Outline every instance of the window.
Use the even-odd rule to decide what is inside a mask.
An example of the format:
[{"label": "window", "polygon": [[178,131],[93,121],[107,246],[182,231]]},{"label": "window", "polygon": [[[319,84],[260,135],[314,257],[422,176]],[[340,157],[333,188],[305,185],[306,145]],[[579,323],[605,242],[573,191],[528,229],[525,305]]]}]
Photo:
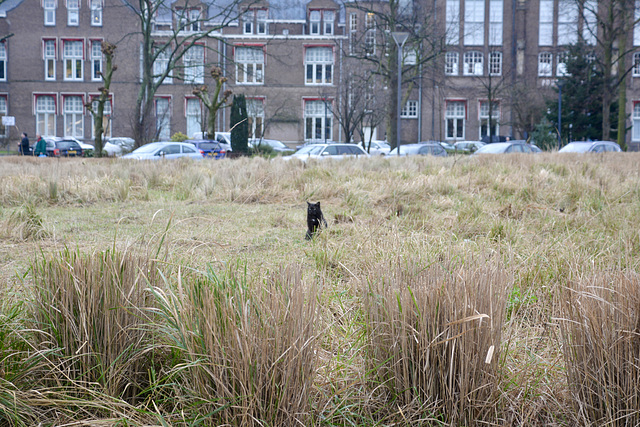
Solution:
[{"label": "window", "polygon": [[309,27],[309,34],[314,35],[318,35],[320,34],[320,30],[321,12],[317,10],[312,10],[314,11],[310,11],[309,22],[310,22]]},{"label": "window", "polygon": [[445,125],[446,139],[464,139],[464,134],[466,110],[466,101],[446,101],[445,120]]},{"label": "window", "polygon": [[[153,64],[153,69],[154,81],[157,82],[161,79],[162,75],[169,69],[169,54],[167,50],[163,50],[157,52],[156,58]],[[163,84],[172,84],[172,74],[170,71],[166,78],[164,79]]]},{"label": "window", "polygon": [[102,0],[90,0],[91,20],[91,26],[102,26],[102,13],[103,9]]},{"label": "window", "polygon": [[502,52],[489,52],[489,75],[494,76],[500,76],[502,73]]},{"label": "window", "polygon": [[484,44],[484,16],[485,0],[465,0],[465,11],[464,34],[464,44],[475,46]]},{"label": "window", "polygon": [[[103,119],[103,137],[111,137],[111,123],[112,111],[111,98],[104,102]],[[92,114],[91,129],[91,135],[92,139],[95,139],[95,127],[93,122],[94,118]],[[93,111],[98,112],[98,100],[94,98],[92,101],[92,105]]]},{"label": "window", "polygon": [[246,34],[253,34],[253,32],[254,16],[252,11],[248,11],[250,12],[246,12],[243,16],[243,33]]},{"label": "window", "polygon": [[452,45],[458,45],[460,40],[460,5],[459,0],[447,0],[446,5],[446,36],[447,44]]},{"label": "window", "polygon": [[367,13],[365,16],[365,52],[368,55],[374,55],[376,48],[376,39],[375,16],[373,13]]},{"label": "window", "polygon": [[334,27],[335,15],[333,11],[324,11],[323,15],[324,29],[324,34],[327,35],[333,35],[334,31]]},{"label": "window", "polygon": [[192,137],[195,133],[202,132],[202,110],[200,100],[197,98],[186,98],[186,108],[185,112],[186,116],[186,131],[188,136]]},{"label": "window", "polygon": [[257,34],[263,35],[268,33],[267,14],[267,10],[261,9],[256,11],[256,26]]},{"label": "window", "polygon": [[464,52],[464,65],[463,74],[467,76],[483,76],[483,55],[481,52],[474,51],[470,52]]},{"label": "window", "polygon": [[264,52],[262,47],[236,47],[235,51],[236,61],[236,83],[241,84],[264,84]]},{"label": "window", "polygon": [[418,116],[418,101],[414,100],[409,100],[403,107],[401,111],[401,118],[417,118]]},{"label": "window", "polygon": [[331,47],[308,47],[305,53],[306,75],[306,84],[332,84],[333,60],[333,52]]},{"label": "window", "polygon": [[65,40],[63,42],[63,57],[65,70],[64,79],[68,81],[83,81],[83,56],[84,50],[83,45],[83,41]]},{"label": "window", "polygon": [[633,45],[636,46],[640,46],[640,0],[636,0],[635,2],[634,13],[634,20],[633,41]]},{"label": "window", "polygon": [[[6,95],[0,95],[0,117],[8,115],[8,112],[7,99]],[[0,139],[6,139],[8,135],[9,128],[10,127],[2,125],[0,121]]]},{"label": "window", "polygon": [[198,45],[194,45],[187,50],[183,56],[184,70],[184,84],[200,84],[204,83],[204,46]]},{"label": "window", "polygon": [[632,76],[635,77],[640,77],[640,53],[634,53],[633,58],[633,63]]},{"label": "window", "polygon": [[0,81],[6,81],[7,79],[6,73],[7,69],[6,67],[7,61],[7,55],[6,46],[5,42],[0,42]]},{"label": "window", "polygon": [[159,140],[170,140],[170,99],[165,97],[158,97],[155,101],[156,126],[156,130]]},{"label": "window", "polygon": [[405,48],[403,51],[404,55],[403,62],[404,65],[416,65],[417,63],[418,53],[416,49],[414,48]]},{"label": "window", "polygon": [[538,55],[538,76],[543,77],[551,77],[553,73],[552,72],[552,54],[549,52],[543,52]]},{"label": "window", "polygon": [[559,77],[567,76],[568,74],[566,68],[567,54],[565,53],[559,53],[557,57],[557,62],[556,75]]},{"label": "window", "polygon": [[102,55],[101,40],[91,40],[91,77],[92,81],[102,81]]},{"label": "window", "polygon": [[83,138],[83,113],[84,105],[82,96],[65,96],[63,104],[64,114],[64,136],[67,136],[79,138]]},{"label": "window", "polygon": [[43,0],[44,14],[44,26],[55,26],[56,16],[56,0]]},{"label": "window", "polygon": [[[480,138],[491,135],[492,136],[499,135],[499,129],[500,107],[499,102],[495,101],[491,103],[487,101],[481,101],[479,111],[480,133]],[[491,113],[491,120],[489,120],[490,114]],[[489,111],[491,106],[491,112]]]},{"label": "window", "polygon": [[190,9],[178,9],[177,11],[179,18],[180,31],[191,32],[196,32],[200,31],[200,10],[196,8]]},{"label": "window", "polygon": [[634,102],[633,113],[633,123],[632,140],[635,141],[640,141],[640,104],[639,100]]},{"label": "window", "polygon": [[539,14],[539,29],[538,33],[539,37],[539,46],[553,46],[553,27],[554,5],[554,0],[540,0],[539,7],[540,7]]},{"label": "window", "polygon": [[583,22],[582,35],[585,42],[589,45],[595,45],[597,41],[597,12],[598,4],[597,0],[586,0],[583,5]]},{"label": "window", "polygon": [[67,26],[79,26],[79,16],[80,0],[67,0],[67,11],[68,15]]},{"label": "window", "polygon": [[445,75],[458,75],[459,54],[456,52],[447,52],[445,55]]},{"label": "window", "polygon": [[349,31],[350,29],[349,38],[349,46],[350,54],[354,54],[357,40],[357,31],[358,21],[356,13],[351,13],[349,20]]},{"label": "window", "polygon": [[263,138],[264,112],[264,106],[263,99],[247,99],[247,112],[248,118],[249,132],[250,138]]},{"label": "window", "polygon": [[55,96],[43,95],[41,96],[37,96],[36,101],[36,133],[42,135],[56,135],[55,127],[56,128],[55,118],[56,110]]},{"label": "window", "polygon": [[573,0],[559,0],[558,9],[558,45],[568,45],[577,43],[578,29],[578,3]]},{"label": "window", "polygon": [[503,0],[490,0],[490,9],[489,13],[490,17],[489,28],[489,45],[494,46],[502,46],[503,30]]},{"label": "window", "polygon": [[154,29],[159,29],[160,26],[164,29],[172,28],[173,12],[169,4],[162,1],[157,7],[155,16],[153,21]]},{"label": "window", "polygon": [[321,142],[325,140],[332,140],[332,117],[331,102],[327,100],[307,100],[305,103],[304,115],[305,121],[305,140]]}]

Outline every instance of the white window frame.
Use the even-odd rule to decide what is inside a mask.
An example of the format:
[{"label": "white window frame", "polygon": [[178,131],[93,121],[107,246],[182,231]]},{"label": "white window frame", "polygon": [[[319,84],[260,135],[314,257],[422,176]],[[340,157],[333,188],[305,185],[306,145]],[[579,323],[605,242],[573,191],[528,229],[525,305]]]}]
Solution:
[{"label": "white window frame", "polygon": [[633,59],[632,76],[635,77],[640,77],[640,52],[637,52],[633,54]]},{"label": "white window frame", "polygon": [[447,100],[445,110],[445,138],[448,140],[465,140],[466,101],[452,100]]},{"label": "white window frame", "polygon": [[465,0],[464,29],[464,45],[469,46],[480,46],[484,45],[485,6],[485,0]]},{"label": "white window frame", "polygon": [[184,69],[183,76],[185,84],[203,84],[204,82],[205,47],[199,44],[195,44],[186,51],[183,56],[183,61]]},{"label": "white window frame", "polygon": [[64,133],[64,137],[84,138],[84,101],[82,95],[65,95],[63,98]]},{"label": "white window frame", "polygon": [[418,101],[416,100],[408,100],[401,110],[401,118],[406,119],[417,119],[418,117]]},{"label": "white window frame", "polygon": [[171,97],[156,96],[154,110],[156,121],[156,130],[158,134],[158,141],[166,141],[170,139],[171,135],[171,130],[170,126],[171,120]]},{"label": "white window frame", "polygon": [[[8,114],[8,108],[7,95],[2,94],[4,95],[0,95],[0,117],[9,115]],[[4,126],[0,121],[0,139],[6,139],[9,134],[9,126]]]},{"label": "white window frame", "polygon": [[263,47],[257,46],[236,46],[235,49],[236,75],[236,84],[241,85],[264,85],[264,80],[265,58]]},{"label": "white window frame", "polygon": [[558,20],[557,43],[558,46],[570,45],[575,44],[578,40],[578,19],[579,15],[578,4],[575,0],[559,0],[558,7]]},{"label": "white window frame", "polygon": [[335,15],[334,11],[333,11],[328,10],[323,12],[323,22],[324,34],[327,35],[333,35],[334,33],[334,29]]},{"label": "white window frame", "polygon": [[57,4],[56,0],[43,0],[44,18],[44,26],[56,26],[56,10]]},{"label": "white window frame", "polygon": [[640,0],[636,0],[634,6],[634,17],[633,38],[633,46],[640,46]]},{"label": "white window frame", "polygon": [[[160,52],[157,56],[153,64],[153,69],[154,81],[159,81],[160,77],[166,70],[169,66],[169,54],[166,49]],[[167,75],[162,84],[173,84],[172,72]]]},{"label": "white window frame", "polygon": [[64,78],[64,81],[83,81],[84,71],[84,40],[68,40],[62,39],[63,47]]},{"label": "white window frame", "polygon": [[332,104],[330,100],[305,100],[304,113],[304,136],[306,142],[324,142],[324,140],[331,141],[333,136],[333,121]]},{"label": "white window frame", "polygon": [[186,97],[185,102],[186,133],[191,138],[195,133],[202,131],[202,104],[199,98],[195,97]]},{"label": "white window frame", "polygon": [[540,52],[538,55],[538,77],[553,77],[553,56],[551,52]]},{"label": "white window frame", "polygon": [[[106,101],[104,105],[103,118],[103,138],[112,136],[112,113],[113,109],[112,102],[111,98]],[[95,135],[94,116],[95,115],[91,114],[91,139],[95,140]],[[92,97],[92,105],[93,111],[97,112],[98,108],[98,103],[97,96]]]},{"label": "white window frame", "polygon": [[375,14],[371,12],[367,12],[365,15],[365,23],[364,46],[365,52],[368,56],[375,55],[376,51],[376,35],[375,18]]},{"label": "white window frame", "polygon": [[463,76],[480,76],[484,75],[484,56],[482,52],[478,51],[469,51],[464,53],[463,60]]},{"label": "white window frame", "polygon": [[502,46],[503,42],[503,19],[504,9],[503,0],[490,0],[489,21],[489,46]]},{"label": "white window frame", "polygon": [[320,46],[318,47],[307,47],[305,51],[305,85],[333,85],[334,57],[334,53],[331,47]]},{"label": "white window frame", "polygon": [[445,75],[455,76],[459,75],[459,52],[446,52],[445,57]]},{"label": "white window frame", "polygon": [[249,130],[249,138],[260,138],[264,136],[264,122],[265,118],[264,105],[264,98],[247,98],[247,111]]},{"label": "white window frame", "polygon": [[[479,101],[478,115],[479,123],[479,132],[480,138],[488,136],[489,116],[489,100]],[[493,101],[494,107],[492,111],[492,116],[494,128],[491,134],[492,136],[499,135],[499,123],[501,115],[500,106],[500,101]]]},{"label": "white window frame", "polygon": [[103,17],[103,0],[90,0],[90,4],[91,16],[90,15],[91,22],[91,26],[96,26],[101,27],[103,23],[102,19]]},{"label": "white window frame", "polygon": [[254,22],[254,15],[253,11],[247,11],[242,15],[243,21],[243,34],[253,34]]},{"label": "white window frame", "polygon": [[321,10],[310,10],[309,15],[309,35],[320,35],[321,25]]},{"label": "white window frame", "polygon": [[556,72],[556,76],[560,77],[567,76],[568,74],[566,68],[567,53],[566,52],[562,52],[557,55]]},{"label": "white window frame", "polygon": [[640,101],[634,101],[633,105],[632,118],[632,140],[635,142],[640,142]]},{"label": "white window frame", "polygon": [[447,0],[446,5],[445,17],[446,21],[446,43],[449,45],[459,45],[460,41],[460,0]]},{"label": "white window frame", "polygon": [[598,0],[586,0],[583,5],[583,19],[582,36],[586,44],[590,45],[595,46],[597,42],[597,32],[598,28],[597,25],[597,16]]},{"label": "white window frame", "polygon": [[7,81],[7,55],[6,42],[0,42],[0,81]]},{"label": "white window frame", "polygon": [[91,40],[91,76],[91,81],[102,81],[103,63],[103,57],[101,43],[102,45],[102,40]]},{"label": "white window frame", "polygon": [[492,51],[494,52],[489,52],[489,76],[498,76],[502,75],[502,61],[503,57],[502,52],[496,51]]},{"label": "white window frame", "polygon": [[66,0],[67,14],[67,26],[79,26],[79,18],[80,6],[81,0]]},{"label": "white window frame", "polygon": [[44,72],[44,77],[46,81],[56,81],[57,54],[57,41],[54,39],[44,39],[43,42],[43,50]]},{"label": "white window frame", "polygon": [[36,134],[47,136],[56,135],[56,99],[55,95],[36,95],[35,105],[36,115]]},{"label": "white window frame", "polygon": [[538,46],[553,46],[553,30],[554,8],[554,0],[540,0],[539,5],[539,17],[538,40]]},{"label": "white window frame", "polygon": [[349,53],[352,54],[355,52],[355,48],[357,43],[357,37],[358,17],[357,13],[353,12],[348,16],[350,16],[349,21]]},{"label": "white window frame", "polygon": [[258,9],[255,11],[256,17],[256,34],[260,35],[264,35],[268,34],[268,10],[264,9]]}]

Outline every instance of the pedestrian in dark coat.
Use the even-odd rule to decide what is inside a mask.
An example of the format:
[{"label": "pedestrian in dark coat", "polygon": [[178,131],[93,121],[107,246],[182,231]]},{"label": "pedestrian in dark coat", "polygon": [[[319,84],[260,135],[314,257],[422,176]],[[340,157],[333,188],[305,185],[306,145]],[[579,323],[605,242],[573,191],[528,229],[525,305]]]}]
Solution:
[{"label": "pedestrian in dark coat", "polygon": [[25,131],[23,134],[22,132],[22,137],[20,145],[20,154],[23,155],[29,155],[29,140]]}]

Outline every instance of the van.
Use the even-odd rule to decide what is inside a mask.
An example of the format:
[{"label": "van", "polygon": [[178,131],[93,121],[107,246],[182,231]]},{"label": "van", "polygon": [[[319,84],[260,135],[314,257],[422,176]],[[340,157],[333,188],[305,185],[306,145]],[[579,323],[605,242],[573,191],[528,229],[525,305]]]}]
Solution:
[{"label": "van", "polygon": [[[231,151],[231,141],[230,132],[215,132],[215,137],[214,139],[221,143],[223,147],[227,151]],[[205,140],[209,139],[207,132],[195,132],[191,137],[191,139],[198,140]]]}]

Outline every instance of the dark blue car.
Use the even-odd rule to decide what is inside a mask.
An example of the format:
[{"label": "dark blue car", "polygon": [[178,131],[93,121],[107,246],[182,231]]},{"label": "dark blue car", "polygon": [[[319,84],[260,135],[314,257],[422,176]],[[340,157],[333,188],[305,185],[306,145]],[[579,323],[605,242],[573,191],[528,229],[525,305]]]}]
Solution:
[{"label": "dark blue car", "polygon": [[194,144],[196,148],[205,158],[209,158],[220,159],[226,157],[226,150],[220,142],[215,140],[189,140],[185,141]]}]

